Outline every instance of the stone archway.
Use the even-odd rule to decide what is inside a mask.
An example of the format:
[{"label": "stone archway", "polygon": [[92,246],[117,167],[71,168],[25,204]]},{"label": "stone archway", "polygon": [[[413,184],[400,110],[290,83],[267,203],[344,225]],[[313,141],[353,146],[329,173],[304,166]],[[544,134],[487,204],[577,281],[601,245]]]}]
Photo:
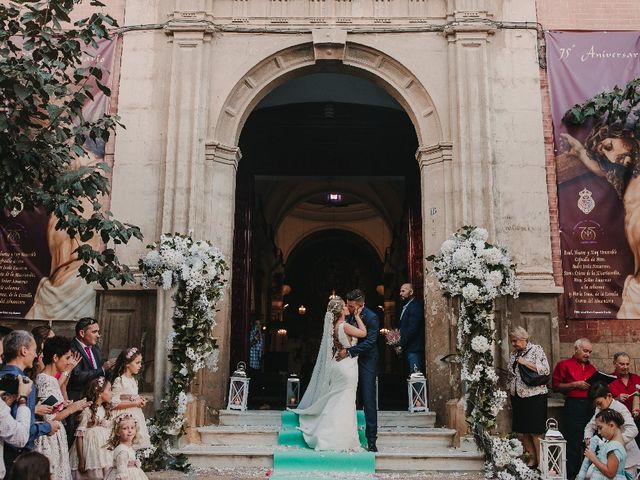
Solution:
[{"label": "stone archway", "polygon": [[[250,69],[232,88],[217,115],[211,116],[205,146],[204,178],[206,202],[200,207],[203,217],[210,218],[209,225],[217,225],[216,230],[209,226],[204,229],[230,259],[232,254],[235,201],[235,183],[237,167],[242,155],[237,144],[243,126],[254,107],[272,90],[293,78],[313,72],[338,72],[364,77],[381,87],[403,107],[415,129],[419,147],[416,156],[421,174],[422,192],[421,206],[424,211],[429,204],[426,179],[427,169],[434,167],[436,182],[443,183],[443,163],[452,160],[451,145],[446,139],[435,105],[426,89],[410,70],[387,54],[367,46],[346,41],[346,37],[325,39],[314,31],[314,42],[296,45],[272,54]],[[198,424],[205,423],[205,403],[214,408],[224,408],[230,356],[229,341],[231,333],[231,302],[227,296],[218,315],[218,325],[214,333],[221,343],[220,368],[216,373],[204,373],[194,393],[199,397],[197,411]],[[423,223],[422,238],[432,238],[439,225]],[[430,320],[428,325],[449,331],[448,319],[438,315],[438,321]],[[438,192],[438,204],[451,204],[442,196],[443,192]],[[418,262],[424,270],[423,260]],[[423,291],[429,291],[426,284]],[[442,381],[448,385],[448,378]]]},{"label": "stone archway", "polygon": [[346,41],[346,31],[344,40],[332,38],[328,39],[318,38],[323,34],[314,32],[314,43],[305,43],[277,52],[262,61],[246,73],[231,91],[223,105],[215,126],[209,133],[208,138],[216,138],[210,145],[236,145],[243,125],[252,110],[269,92],[293,77],[302,75],[313,69],[336,70],[364,77],[379,85],[405,109],[413,124],[421,146],[436,146],[444,142],[443,132],[439,117],[430,95],[415,75],[408,69],[387,54],[367,46]]}]

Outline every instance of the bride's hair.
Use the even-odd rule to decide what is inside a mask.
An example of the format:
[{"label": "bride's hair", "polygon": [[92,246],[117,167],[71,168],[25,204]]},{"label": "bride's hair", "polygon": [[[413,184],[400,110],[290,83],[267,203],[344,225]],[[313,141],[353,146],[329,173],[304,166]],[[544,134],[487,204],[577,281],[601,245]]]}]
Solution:
[{"label": "bride's hair", "polygon": [[341,316],[342,310],[344,309],[345,303],[343,299],[337,296],[330,300],[327,307],[327,311],[333,316],[332,327],[332,331],[333,345],[332,349],[333,353],[333,357],[343,347],[339,340],[335,330],[336,325]]}]

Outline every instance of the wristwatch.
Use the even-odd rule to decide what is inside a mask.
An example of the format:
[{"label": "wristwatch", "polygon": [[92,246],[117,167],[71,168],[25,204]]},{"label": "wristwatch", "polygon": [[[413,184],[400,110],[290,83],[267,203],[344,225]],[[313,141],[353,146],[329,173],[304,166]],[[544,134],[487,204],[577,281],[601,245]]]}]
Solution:
[{"label": "wristwatch", "polygon": [[20,404],[24,399],[24,405],[27,405],[28,403],[28,397],[24,395],[20,395],[17,399],[17,403]]}]

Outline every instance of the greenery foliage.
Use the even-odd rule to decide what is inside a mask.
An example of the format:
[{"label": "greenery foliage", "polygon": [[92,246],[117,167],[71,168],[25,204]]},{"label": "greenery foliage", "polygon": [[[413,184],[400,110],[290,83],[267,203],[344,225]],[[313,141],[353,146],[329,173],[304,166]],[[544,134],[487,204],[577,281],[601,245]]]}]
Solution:
[{"label": "greenery foliage", "polygon": [[167,347],[171,368],[168,383],[160,407],[149,422],[149,430],[152,447],[143,453],[145,470],[175,469],[183,471],[189,469],[185,455],[174,455],[170,452],[171,440],[185,433],[185,414],[188,401],[188,392],[197,372],[205,366],[213,370],[217,369],[218,347],[212,333],[215,324],[214,316],[216,303],[221,299],[226,281],[224,277],[228,267],[223,255],[207,241],[194,241],[190,235],[162,234],[160,242],[149,245],[150,252],[139,262],[144,287],[151,281],[166,290],[175,288],[174,295],[173,330],[167,339]]},{"label": "greenery foliage", "polygon": [[581,125],[590,120],[611,125],[620,125],[624,130],[640,134],[640,79],[636,79],[629,82],[624,88],[616,87],[612,90],[601,93],[581,104],[574,105],[564,116],[563,121],[569,124]]},{"label": "greenery foliage", "polygon": [[518,297],[519,289],[515,276],[515,267],[506,249],[487,243],[488,233],[485,229],[465,225],[441,245],[440,253],[426,258],[433,262],[435,274],[446,296],[460,299],[460,312],[458,320],[457,350],[462,364],[461,378],[465,385],[466,418],[477,445],[484,454],[486,477],[504,480],[535,480],[540,476],[525,464],[520,457],[523,453],[523,447],[517,439],[501,438],[491,434],[496,425],[496,418],[508,395],[498,387],[498,376],[495,370],[493,353],[494,343],[493,309],[495,297],[508,295]]},{"label": "greenery foliage", "polygon": [[[109,243],[118,244],[127,243],[131,237],[143,239],[138,227],[114,220],[110,212],[104,210],[100,200],[109,194],[108,166],[105,162],[77,167],[88,157],[87,143],[106,143],[119,123],[117,116],[106,115],[94,122],[83,118],[83,106],[94,98],[91,90],[110,95],[110,90],[101,80],[103,73],[98,66],[83,66],[83,56],[88,48],[97,48],[97,40],[109,38],[108,28],[117,25],[112,17],[99,13],[71,22],[71,11],[83,0],[22,0],[18,2],[1,2],[0,7],[0,96],[2,103],[0,110],[0,208],[15,211],[39,209],[57,218],[56,229],[65,231],[79,243],[75,252],[82,263],[78,273],[89,282],[96,281],[106,288],[115,281],[123,284],[134,279],[128,267],[120,263],[113,248],[108,247]],[[97,235],[105,246],[97,250],[85,243]],[[96,0],[90,0],[89,5],[99,7],[104,5]]]}]

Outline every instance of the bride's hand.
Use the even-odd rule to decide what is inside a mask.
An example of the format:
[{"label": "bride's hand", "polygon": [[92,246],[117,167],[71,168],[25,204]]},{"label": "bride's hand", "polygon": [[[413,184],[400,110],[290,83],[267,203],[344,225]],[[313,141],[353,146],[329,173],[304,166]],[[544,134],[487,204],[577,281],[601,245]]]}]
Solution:
[{"label": "bride's hand", "polygon": [[337,361],[341,361],[343,359],[347,357],[347,350],[343,348],[337,352],[336,357]]}]

